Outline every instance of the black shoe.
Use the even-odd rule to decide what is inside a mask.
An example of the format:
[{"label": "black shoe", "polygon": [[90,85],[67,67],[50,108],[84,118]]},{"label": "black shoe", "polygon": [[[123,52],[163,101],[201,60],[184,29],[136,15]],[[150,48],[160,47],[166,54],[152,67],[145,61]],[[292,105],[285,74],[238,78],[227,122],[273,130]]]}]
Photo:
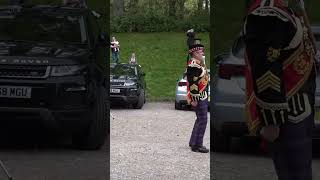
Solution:
[{"label": "black shoe", "polygon": [[208,153],[209,152],[209,148],[208,150],[205,146],[192,146],[191,149],[193,152]]}]

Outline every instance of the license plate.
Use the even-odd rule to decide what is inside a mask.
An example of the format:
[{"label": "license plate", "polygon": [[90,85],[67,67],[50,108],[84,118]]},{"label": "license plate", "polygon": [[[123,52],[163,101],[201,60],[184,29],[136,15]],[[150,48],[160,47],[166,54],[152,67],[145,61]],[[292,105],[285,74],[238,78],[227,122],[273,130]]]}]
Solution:
[{"label": "license plate", "polygon": [[14,86],[0,86],[0,97],[13,98],[31,98],[31,92],[32,88],[30,87]]},{"label": "license plate", "polygon": [[110,89],[110,93],[120,93],[120,89]]}]

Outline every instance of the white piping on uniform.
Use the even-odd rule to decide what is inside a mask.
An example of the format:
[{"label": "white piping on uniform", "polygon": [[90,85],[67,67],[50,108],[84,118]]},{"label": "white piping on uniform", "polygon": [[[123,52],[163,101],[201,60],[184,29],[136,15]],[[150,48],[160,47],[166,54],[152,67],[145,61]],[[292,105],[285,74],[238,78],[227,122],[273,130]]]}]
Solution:
[{"label": "white piping on uniform", "polygon": [[270,2],[270,6],[272,6],[273,8],[274,4],[274,0],[271,0]]},{"label": "white piping on uniform", "polygon": [[265,5],[266,1],[267,0],[263,0],[260,5],[260,7],[263,7]]},{"label": "white piping on uniform", "polygon": [[293,116],[288,115],[288,121],[292,122],[293,123],[298,123],[302,121],[306,118],[311,114],[311,108],[308,97],[305,93],[303,94],[305,105],[305,112],[295,117]]}]

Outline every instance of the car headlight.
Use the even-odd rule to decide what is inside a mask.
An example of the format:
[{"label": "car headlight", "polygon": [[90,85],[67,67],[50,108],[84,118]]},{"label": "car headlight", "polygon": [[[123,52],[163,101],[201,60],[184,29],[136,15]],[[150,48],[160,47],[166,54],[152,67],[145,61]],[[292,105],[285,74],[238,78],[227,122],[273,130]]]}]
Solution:
[{"label": "car headlight", "polygon": [[130,81],[126,81],[124,84],[124,86],[132,86],[136,85],[136,82],[129,80]]},{"label": "car headlight", "polygon": [[76,75],[81,73],[81,72],[85,67],[85,65],[71,65],[67,66],[52,66],[51,75],[52,76],[63,76]]}]

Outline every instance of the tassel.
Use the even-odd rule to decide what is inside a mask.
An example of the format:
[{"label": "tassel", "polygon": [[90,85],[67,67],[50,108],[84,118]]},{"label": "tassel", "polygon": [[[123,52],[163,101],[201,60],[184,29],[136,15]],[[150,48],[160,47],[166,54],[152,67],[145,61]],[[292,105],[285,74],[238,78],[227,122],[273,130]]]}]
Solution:
[{"label": "tassel", "polygon": [[282,123],[285,123],[284,115],[284,111],[282,109],[280,112],[282,120]]},{"label": "tassel", "polygon": [[297,95],[298,99],[299,110],[302,111],[303,109],[301,105],[299,94]]},{"label": "tassel", "polygon": [[265,113],[263,109],[261,109],[261,112],[263,116],[264,120],[266,124],[266,127],[268,125],[268,121],[267,121]]},{"label": "tassel", "polygon": [[298,113],[296,109],[295,100],[294,96],[292,97],[293,101],[293,106],[294,114],[296,115]]},{"label": "tassel", "polygon": [[287,100],[289,101],[288,104],[288,112],[291,112],[290,103],[291,99]]},{"label": "tassel", "polygon": [[271,110],[273,122],[275,126],[277,124],[275,116],[275,111],[273,110]]}]

